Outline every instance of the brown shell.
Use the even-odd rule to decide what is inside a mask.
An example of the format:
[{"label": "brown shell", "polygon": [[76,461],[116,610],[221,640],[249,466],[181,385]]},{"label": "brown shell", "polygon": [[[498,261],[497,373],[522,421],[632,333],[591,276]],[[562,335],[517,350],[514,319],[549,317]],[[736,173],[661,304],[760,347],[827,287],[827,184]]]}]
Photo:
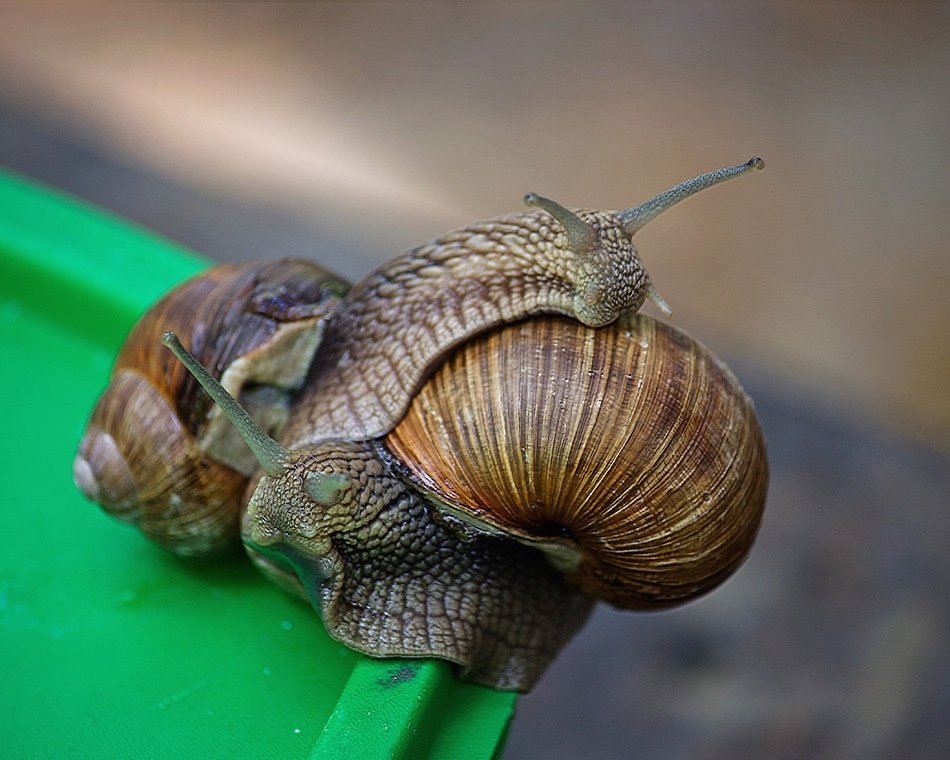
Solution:
[{"label": "brown shell", "polygon": [[732,374],[709,350],[681,331],[640,314],[624,323],[595,330],[562,318],[538,318],[496,330],[466,344],[438,369],[416,396],[405,418],[382,442],[410,480],[448,513],[486,531],[506,533],[544,549],[584,590],[621,608],[657,608],[682,602],[711,590],[742,564],[756,534],[764,506],[768,477],[765,443],[751,402]]},{"label": "brown shell", "polygon": [[348,286],[324,269],[309,262],[284,260],[217,266],[184,283],[156,303],[133,328],[118,355],[108,387],[97,402],[74,463],[74,479],[86,496],[120,519],[136,524],[147,536],[177,553],[192,556],[213,554],[238,542],[238,520],[245,485],[256,464],[246,445],[184,367],[160,344],[163,331],[173,329],[206,367],[231,391],[266,430],[275,435],[286,422],[292,393],[300,386],[321,338],[325,321]]}]

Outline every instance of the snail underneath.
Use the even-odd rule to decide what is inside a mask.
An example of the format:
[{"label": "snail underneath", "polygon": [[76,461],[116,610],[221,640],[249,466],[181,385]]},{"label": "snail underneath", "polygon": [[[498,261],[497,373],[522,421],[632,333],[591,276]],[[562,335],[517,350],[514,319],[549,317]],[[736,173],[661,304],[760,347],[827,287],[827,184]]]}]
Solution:
[{"label": "snail underneath", "polygon": [[600,599],[625,609],[657,609],[685,602],[714,588],[739,567],[752,545],[764,507],[768,477],[765,444],[751,401],[727,367],[686,333],[637,312],[647,298],[669,314],[631,242],[635,232],[658,213],[703,188],[763,165],[757,158],[682,182],[643,204],[621,211],[570,210],[536,194],[525,196],[530,209],[465,227],[403,254],[352,287],[316,265],[295,261],[216,267],[173,291],[141,318],[121,351],[109,386],[95,407],[74,464],[74,479],[87,496],[177,554],[199,556],[221,552],[240,539],[254,563],[278,585],[311,601],[332,637],[372,656],[440,657],[457,664],[461,677],[506,689],[528,691]]}]

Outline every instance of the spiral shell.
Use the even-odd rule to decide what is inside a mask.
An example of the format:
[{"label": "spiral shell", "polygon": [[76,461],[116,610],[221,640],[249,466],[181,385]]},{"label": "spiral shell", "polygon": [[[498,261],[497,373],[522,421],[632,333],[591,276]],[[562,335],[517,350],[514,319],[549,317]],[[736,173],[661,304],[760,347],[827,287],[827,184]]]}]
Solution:
[{"label": "spiral shell", "polygon": [[620,324],[594,329],[557,317],[533,319],[490,332],[463,345],[433,375],[415,397],[406,416],[381,444],[388,458],[414,486],[428,495],[449,520],[458,519],[480,531],[509,535],[544,550],[583,590],[620,608],[659,608],[683,602],[713,589],[740,565],[752,545],[764,507],[768,477],[765,443],[751,402],[729,370],[705,347],[681,331],[640,314]]},{"label": "spiral shell", "polygon": [[238,543],[239,513],[247,480],[258,466],[246,445],[189,373],[159,345],[165,329],[185,334],[202,361],[243,404],[262,427],[274,434],[286,424],[292,394],[301,384],[322,337],[325,321],[348,286],[322,268],[309,262],[286,260],[217,266],[184,283],[155,304],[133,328],[119,354],[107,388],[95,406],[73,466],[74,480],[85,495],[119,519],[137,525],[148,537],[176,553],[191,556],[215,554]]}]

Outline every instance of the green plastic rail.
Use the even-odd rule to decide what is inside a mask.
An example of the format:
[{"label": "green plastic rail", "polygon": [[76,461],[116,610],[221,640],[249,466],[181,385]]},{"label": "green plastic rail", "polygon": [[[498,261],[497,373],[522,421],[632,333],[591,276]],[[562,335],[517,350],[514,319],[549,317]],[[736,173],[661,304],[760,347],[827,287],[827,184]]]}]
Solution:
[{"label": "green plastic rail", "polygon": [[514,707],[515,695],[458,682],[446,664],[427,660],[371,660],[328,638],[315,612],[269,585],[243,558],[200,564],[174,559],[84,500],[71,483],[71,462],[86,419],[105,382],[118,345],[139,314],[163,292],[209,264],[165,240],[14,175],[0,172],[0,325],[3,337],[0,401],[2,405],[3,535],[0,551],[0,738],[4,758],[81,758],[493,758],[499,753]]}]

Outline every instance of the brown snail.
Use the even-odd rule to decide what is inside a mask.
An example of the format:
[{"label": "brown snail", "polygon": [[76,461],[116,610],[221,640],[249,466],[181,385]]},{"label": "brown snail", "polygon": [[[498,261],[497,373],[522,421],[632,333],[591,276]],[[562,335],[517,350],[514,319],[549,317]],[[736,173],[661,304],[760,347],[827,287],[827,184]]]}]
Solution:
[{"label": "brown snail", "polygon": [[315,263],[286,260],[217,266],[184,283],[156,303],[133,328],[117,358],[108,387],[95,406],[73,466],[74,479],[84,494],[117,518],[137,525],[147,536],[176,553],[187,556],[208,556],[238,544],[240,507],[247,480],[258,466],[244,443],[189,373],[165,353],[154,349],[165,328],[186,335],[194,351],[267,432],[278,432],[286,422],[292,393],[300,387],[322,335],[324,324],[348,286]]},{"label": "brown snail", "polygon": [[684,197],[763,163],[757,158],[683,182],[644,204],[619,212],[571,211],[547,199],[529,194],[530,211],[500,217],[446,235],[397,258],[349,290],[333,311],[277,443],[168,331],[162,337],[234,424],[261,466],[249,487],[241,520],[241,536],[252,559],[274,581],[311,599],[332,636],[369,655],[435,656],[457,663],[464,677],[503,688],[528,690],[588,614],[594,597],[628,608],[657,608],[685,601],[714,588],[740,564],[752,544],[764,505],[768,472],[764,444],[751,402],[727,368],[690,336],[636,312],[647,297],[666,309],[644,269],[630,238],[643,224]]}]

